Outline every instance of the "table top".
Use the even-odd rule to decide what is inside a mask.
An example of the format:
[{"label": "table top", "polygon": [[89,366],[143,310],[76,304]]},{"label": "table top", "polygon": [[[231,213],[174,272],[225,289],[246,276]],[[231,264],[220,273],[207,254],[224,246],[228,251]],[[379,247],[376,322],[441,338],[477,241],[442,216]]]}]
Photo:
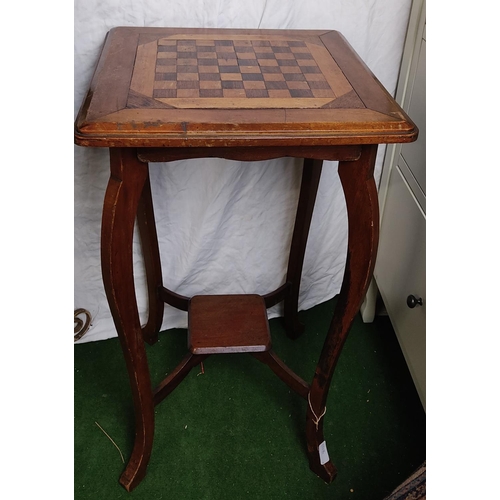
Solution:
[{"label": "table top", "polygon": [[312,30],[250,30],[117,27],[111,30],[108,34],[88,92],[75,122],[75,142],[81,146],[124,147],[230,147],[253,146],[318,146],[410,142],[416,139],[419,130],[383,87],[339,32]]}]

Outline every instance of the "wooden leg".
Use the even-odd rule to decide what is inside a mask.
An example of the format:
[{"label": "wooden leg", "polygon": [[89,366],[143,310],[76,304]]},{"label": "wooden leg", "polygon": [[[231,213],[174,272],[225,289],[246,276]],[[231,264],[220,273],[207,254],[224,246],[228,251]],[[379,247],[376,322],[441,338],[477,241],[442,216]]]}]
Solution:
[{"label": "wooden leg", "polygon": [[199,364],[210,355],[206,354],[202,355],[196,355],[188,353],[172,372],[159,384],[153,392],[154,404],[158,404],[173,391],[188,374],[190,370]]},{"label": "wooden leg", "polygon": [[377,146],[364,146],[361,158],[355,162],[339,162],[339,174],[345,195],[348,217],[348,245],[346,267],[342,285],[335,312],[320,357],[311,386],[308,399],[309,403],[306,420],[306,431],[307,445],[310,467],[315,473],[327,482],[331,482],[336,477],[336,468],[328,458],[323,435],[323,419],[326,409],[326,402],[332,376],[341,351],[354,318],[358,312],[371,279],[377,251],[379,218],[377,190],[373,177]]},{"label": "wooden leg", "polygon": [[164,309],[164,303],[160,296],[163,284],[160,258],[154,214],[149,176],[149,174],[144,184],[137,212],[137,219],[138,227],[141,239],[147,278],[149,306],[149,311],[148,322],[143,328],[143,339],[150,344],[154,344],[158,339],[158,334],[162,325]]},{"label": "wooden leg", "polygon": [[268,351],[260,352],[253,352],[252,355],[257,359],[271,368],[272,371],[295,392],[305,399],[307,399],[310,387],[306,382],[297,375],[289,368],[285,364],[274,352],[272,349]]},{"label": "wooden leg", "polygon": [[137,160],[135,149],[110,148],[111,174],[104,201],[101,241],[101,257],[104,286],[115,325],[121,343],[132,390],[135,416],[135,442],[131,456],[119,482],[130,492],[144,477],[152,449],[154,429],[154,409],[150,378],[137,306],[133,276],[133,262],[132,247],[134,224],[142,190],[148,175],[148,165]]},{"label": "wooden leg", "polygon": [[305,159],[304,164],[298,205],[289,258],[286,281],[289,285],[289,290],[284,302],[284,321],[287,334],[290,338],[296,338],[302,334],[305,326],[298,321],[298,303],[302,270],[304,257],[310,225],[322,168],[322,160]]}]

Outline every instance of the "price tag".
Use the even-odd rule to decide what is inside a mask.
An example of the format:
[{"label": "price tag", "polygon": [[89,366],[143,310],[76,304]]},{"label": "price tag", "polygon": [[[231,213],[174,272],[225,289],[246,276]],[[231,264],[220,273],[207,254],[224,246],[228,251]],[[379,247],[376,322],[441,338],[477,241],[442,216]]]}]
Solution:
[{"label": "price tag", "polygon": [[323,441],[319,446],[320,464],[323,465],[329,461],[329,456],[326,445],[326,441]]}]

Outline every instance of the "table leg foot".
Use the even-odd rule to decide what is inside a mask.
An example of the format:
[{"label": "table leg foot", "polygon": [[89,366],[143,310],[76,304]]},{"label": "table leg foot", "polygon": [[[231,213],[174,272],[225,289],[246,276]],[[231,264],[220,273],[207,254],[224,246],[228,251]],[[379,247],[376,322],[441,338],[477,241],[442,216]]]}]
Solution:
[{"label": "table leg foot", "polygon": [[307,411],[306,424],[307,451],[309,462],[309,467],[315,474],[328,483],[332,482],[335,478],[337,474],[337,470],[334,464],[331,462],[323,435],[323,423],[322,419],[326,412],[326,407],[316,413],[311,403],[311,396],[309,392],[307,399],[309,406]]},{"label": "table leg foot", "polygon": [[147,463],[149,459],[145,461],[143,456],[139,451],[136,456],[132,455],[125,470],[120,477],[119,481],[121,485],[125,488],[127,492],[130,492],[137,487],[145,476],[147,471]]},{"label": "table leg foot", "polygon": [[285,316],[284,322],[284,326],[286,334],[289,338],[294,340],[300,337],[304,333],[305,329],[305,325],[299,321],[296,317],[290,319]]},{"label": "table leg foot", "polygon": [[336,478],[337,474],[337,470],[334,464],[330,460],[323,464],[321,464],[320,454],[319,447],[313,450],[308,453],[309,459],[309,464],[310,470],[327,483],[331,483]]}]

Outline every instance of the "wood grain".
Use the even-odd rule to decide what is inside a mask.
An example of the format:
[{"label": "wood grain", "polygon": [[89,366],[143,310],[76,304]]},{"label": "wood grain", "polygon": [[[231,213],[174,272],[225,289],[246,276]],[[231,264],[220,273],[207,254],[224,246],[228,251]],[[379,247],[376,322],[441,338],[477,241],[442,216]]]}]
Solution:
[{"label": "wood grain", "polygon": [[183,147],[260,146],[371,144],[414,141],[418,132],[415,126],[359,58],[341,35],[333,31],[295,30],[240,30],[149,28],[115,28],[108,36],[89,91],[75,122],[75,140],[78,145],[100,147]]}]

